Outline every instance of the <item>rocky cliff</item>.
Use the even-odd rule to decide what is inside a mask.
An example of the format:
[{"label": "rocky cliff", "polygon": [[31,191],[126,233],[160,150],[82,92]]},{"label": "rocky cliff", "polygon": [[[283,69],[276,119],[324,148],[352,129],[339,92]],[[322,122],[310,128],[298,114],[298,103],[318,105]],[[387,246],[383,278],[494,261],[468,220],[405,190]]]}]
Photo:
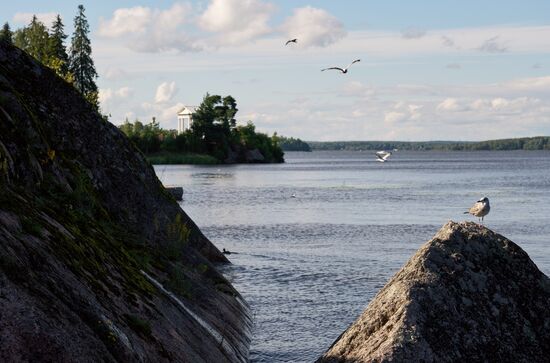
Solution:
[{"label": "rocky cliff", "polygon": [[480,225],[468,222],[460,223],[449,222],[407,262],[376,296],[356,322],[351,325],[317,362],[548,362],[550,355],[550,279],[540,272],[524,251],[513,242]]},{"label": "rocky cliff", "polygon": [[164,189],[144,157],[115,126],[104,120],[73,88],[17,48],[0,41],[0,361],[90,361],[201,362],[246,361],[248,354],[250,320],[246,306],[235,290],[216,269],[213,263],[227,261]]}]

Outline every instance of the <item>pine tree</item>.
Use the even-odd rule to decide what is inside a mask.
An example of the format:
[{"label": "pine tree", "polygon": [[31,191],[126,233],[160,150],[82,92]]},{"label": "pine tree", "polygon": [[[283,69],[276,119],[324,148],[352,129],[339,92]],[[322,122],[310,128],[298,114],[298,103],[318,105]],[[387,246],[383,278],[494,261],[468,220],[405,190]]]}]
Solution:
[{"label": "pine tree", "polygon": [[88,22],[84,13],[85,10],[83,5],[78,5],[79,12],[74,21],[74,32],[71,40],[71,44],[69,60],[69,72],[74,76],[74,86],[98,109],[98,89],[95,80],[98,76],[91,55],[92,50],[89,38],[88,39],[89,27]]},{"label": "pine tree", "polygon": [[60,74],[64,76],[67,74],[69,66],[69,60],[64,43],[67,36],[64,32],[64,25],[59,14],[58,14],[53,24],[52,25],[50,39],[50,56],[56,58],[60,64],[59,68]]},{"label": "pine tree", "polygon": [[0,40],[4,40],[11,44],[12,42],[13,44],[13,34],[11,30],[8,22],[6,22],[3,27],[1,31],[0,29]]}]

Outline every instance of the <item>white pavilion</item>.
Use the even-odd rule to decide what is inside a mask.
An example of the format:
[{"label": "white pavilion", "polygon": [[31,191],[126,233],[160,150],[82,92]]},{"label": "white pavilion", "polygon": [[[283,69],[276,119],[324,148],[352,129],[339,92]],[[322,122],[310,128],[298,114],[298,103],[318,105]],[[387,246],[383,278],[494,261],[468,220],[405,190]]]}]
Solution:
[{"label": "white pavilion", "polygon": [[198,106],[185,106],[177,113],[178,119],[178,125],[177,130],[178,134],[180,134],[190,129],[193,121],[193,114],[196,110]]}]

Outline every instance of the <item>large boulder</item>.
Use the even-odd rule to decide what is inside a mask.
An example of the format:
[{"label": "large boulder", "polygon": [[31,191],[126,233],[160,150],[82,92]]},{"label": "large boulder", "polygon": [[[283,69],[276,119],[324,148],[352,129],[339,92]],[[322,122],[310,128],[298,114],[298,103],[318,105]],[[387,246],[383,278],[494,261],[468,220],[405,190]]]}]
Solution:
[{"label": "large boulder", "polygon": [[22,51],[0,40],[0,361],[64,362],[131,361],[225,362],[223,361],[247,361],[250,325],[247,307],[230,283],[217,271],[215,263],[227,262],[226,258],[202,233],[158,180],[152,167],[128,139],[113,125],[107,121],[70,85]]},{"label": "large boulder", "polygon": [[363,313],[333,344],[317,362],[550,362],[550,281],[535,265],[520,247],[506,238],[478,224],[467,222],[461,223],[449,222],[406,263],[376,296]]}]

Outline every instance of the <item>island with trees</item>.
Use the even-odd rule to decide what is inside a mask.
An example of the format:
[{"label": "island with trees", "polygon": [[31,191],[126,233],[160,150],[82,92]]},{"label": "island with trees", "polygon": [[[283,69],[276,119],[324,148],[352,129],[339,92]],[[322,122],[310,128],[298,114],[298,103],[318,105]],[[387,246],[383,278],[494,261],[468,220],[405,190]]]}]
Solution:
[{"label": "island with trees", "polygon": [[282,150],[285,151],[300,151],[311,152],[311,148],[309,144],[306,142],[298,138],[279,136],[278,138],[279,144]]},{"label": "island with trees", "polygon": [[178,134],[176,130],[163,130],[154,118],[150,123],[144,124],[138,120],[132,123],[127,120],[119,127],[147,157],[152,164],[188,164],[279,163],[284,162],[284,153],[280,146],[277,135],[269,136],[263,133],[257,132],[253,123],[249,121],[246,125],[237,125],[235,117],[238,110],[235,99],[231,96],[225,97],[207,94],[193,115],[193,122],[190,129]]}]

